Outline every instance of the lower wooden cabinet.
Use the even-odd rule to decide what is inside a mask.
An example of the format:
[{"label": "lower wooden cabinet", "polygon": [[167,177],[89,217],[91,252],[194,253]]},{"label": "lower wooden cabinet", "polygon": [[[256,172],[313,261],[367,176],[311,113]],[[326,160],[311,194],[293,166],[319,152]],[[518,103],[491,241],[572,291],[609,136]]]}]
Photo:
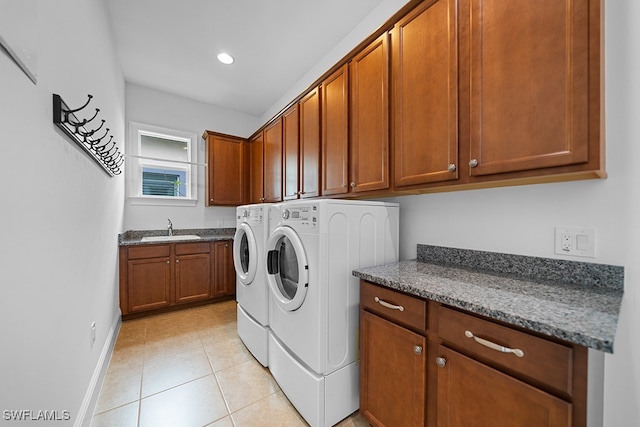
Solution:
[{"label": "lower wooden cabinet", "polygon": [[443,346],[439,346],[438,352],[437,387],[437,427],[490,426],[553,427],[572,426],[572,404],[469,357]]},{"label": "lower wooden cabinet", "polygon": [[407,426],[424,425],[425,416],[426,366],[426,338],[409,330],[363,310],[360,317],[361,360],[360,411],[373,426]]},{"label": "lower wooden cabinet", "polygon": [[201,243],[175,244],[175,303],[181,303],[210,298],[212,294],[211,286],[212,282],[211,243]]},{"label": "lower wooden cabinet", "polygon": [[123,318],[136,317],[141,314],[159,312],[229,297],[235,294],[232,244],[230,240],[222,241],[124,246],[120,248],[120,306]]},{"label": "lower wooden cabinet", "polygon": [[[586,421],[587,348],[551,339],[498,322],[405,294],[361,280],[360,321],[360,411],[372,426],[492,427],[497,426],[585,426]],[[514,350],[497,352],[493,347]]]},{"label": "lower wooden cabinet", "polygon": [[233,243],[229,240],[224,241],[219,241],[214,243],[214,253],[215,279],[213,289],[213,297],[222,297],[236,294],[235,293],[235,271],[233,261]]}]

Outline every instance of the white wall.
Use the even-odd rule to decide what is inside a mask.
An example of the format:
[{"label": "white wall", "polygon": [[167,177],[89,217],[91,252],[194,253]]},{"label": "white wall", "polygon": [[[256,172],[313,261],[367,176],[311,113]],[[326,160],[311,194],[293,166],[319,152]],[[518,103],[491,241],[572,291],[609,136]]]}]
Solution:
[{"label": "white wall", "polygon": [[406,4],[410,0],[384,0],[358,25],[326,55],[317,64],[313,65],[307,73],[297,82],[270,108],[264,113],[260,120],[260,126],[272,118],[295,98],[300,95],[315,81],[337,63],[359,44],[383,25],[386,21]]},{"label": "white wall", "polygon": [[[606,107],[606,157],[608,179],[560,183],[400,197],[393,199],[401,204],[400,257],[404,259],[415,258],[418,243],[556,258],[564,258],[554,255],[554,226],[580,226],[596,228],[596,259],[569,257],[563,259],[621,265],[625,267],[625,294],[615,344],[615,354],[605,356],[604,389],[604,427],[630,427],[640,425],[640,305],[640,224],[640,182],[637,165],[640,153],[640,84],[637,77],[640,73],[640,31],[637,25],[640,20],[640,3],[633,1],[605,0]],[[589,405],[602,406],[602,402],[590,401]]]},{"label": "white wall", "polygon": [[[197,163],[206,163],[205,152],[205,142],[201,137],[206,129],[235,136],[248,137],[261,125],[259,118],[173,95],[137,85],[126,84],[126,122],[132,121],[196,134],[198,138]],[[198,167],[198,206],[148,206],[132,204],[128,199],[125,205],[125,230],[141,230],[164,229],[167,225],[167,218],[171,218],[175,229],[194,228],[204,228],[235,227],[235,207],[206,207],[204,198],[205,186],[205,167]],[[223,225],[218,226],[220,219]]]},{"label": "white wall", "polygon": [[[124,141],[124,83],[114,51],[104,5],[101,0],[37,1],[34,30],[37,34],[38,84],[34,85],[4,52],[0,50],[0,168],[2,179],[0,219],[0,335],[2,342],[0,353],[0,410],[47,410],[70,411],[71,420],[56,425],[71,425],[78,420],[102,353],[119,316],[117,282],[117,234],[122,231],[124,186],[122,176],[111,178],[52,124],[52,93],[59,93],[71,107],[83,105],[89,92],[94,96],[91,106],[99,108],[121,149]],[[90,345],[90,324],[96,321],[97,339],[92,349]],[[6,419],[3,411],[0,425],[16,424]]]}]

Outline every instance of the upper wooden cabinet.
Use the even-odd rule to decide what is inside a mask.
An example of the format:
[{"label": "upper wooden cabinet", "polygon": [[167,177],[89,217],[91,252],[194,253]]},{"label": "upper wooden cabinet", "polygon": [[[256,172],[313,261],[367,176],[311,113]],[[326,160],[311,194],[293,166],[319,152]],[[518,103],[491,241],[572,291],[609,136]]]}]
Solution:
[{"label": "upper wooden cabinet", "polygon": [[224,205],[237,206],[243,204],[245,199],[245,140],[241,138],[205,131],[203,137],[206,141],[206,153],[208,168],[206,175],[206,185],[205,198],[207,206],[218,205]]},{"label": "upper wooden cabinet", "polygon": [[255,204],[264,202],[264,157],[264,137],[262,131],[249,142],[249,195],[249,203]]},{"label": "upper wooden cabinet", "polygon": [[[313,197],[360,197],[473,188],[606,177],[604,168],[602,0],[426,0],[408,2],[399,12],[324,75],[305,95],[300,97],[256,135],[249,143],[248,198],[251,203]],[[235,205],[242,192],[233,186],[240,181],[218,178],[220,187],[207,203]],[[229,177],[240,168],[237,153],[215,157],[210,163],[209,173]]]},{"label": "upper wooden cabinet", "polygon": [[283,200],[292,200],[297,199],[300,195],[300,186],[299,173],[300,169],[299,162],[300,162],[299,131],[300,126],[299,121],[299,105],[295,104],[282,114],[283,136]]},{"label": "upper wooden cabinet", "polygon": [[323,195],[329,195],[344,194],[348,192],[348,157],[349,149],[348,126],[348,68],[345,64],[329,77],[323,81],[321,88],[322,99],[321,106],[322,114],[321,118],[322,130],[322,165],[321,178]]},{"label": "upper wooden cabinet", "polygon": [[350,100],[349,112],[350,116],[350,191],[356,193],[375,190],[389,189],[389,56],[388,43],[389,35],[385,33],[356,55],[349,64]]},{"label": "upper wooden cabinet", "polygon": [[264,131],[264,202],[278,202],[282,201],[282,179],[283,175],[282,162],[283,149],[282,118],[280,117],[268,126]]},{"label": "upper wooden cabinet", "polygon": [[394,122],[394,187],[405,187],[457,179],[458,175],[458,60],[457,7],[456,0],[430,0],[424,2],[397,23],[392,29],[393,102],[392,107]]},{"label": "upper wooden cabinet", "polygon": [[[590,6],[599,2],[585,0],[551,1],[533,1],[461,0],[461,26],[469,34],[470,66],[463,71],[461,80],[469,81],[470,120],[469,131],[470,147],[469,174],[475,176],[579,164],[599,156],[599,134],[590,135],[590,107],[599,112],[599,89],[594,90],[590,95],[590,79],[599,80],[599,74],[590,74],[590,55],[590,36],[597,35],[600,21],[590,13]],[[595,138],[596,145],[589,149],[590,138]],[[599,45],[592,47],[597,53]]]},{"label": "upper wooden cabinet", "polygon": [[321,129],[320,122],[321,118],[320,99],[320,93],[321,89],[317,87],[308,92],[299,102],[299,157],[300,173],[299,178],[300,194],[300,198],[307,198],[320,196],[321,192],[320,187],[320,181],[321,171],[320,165],[321,153]]}]

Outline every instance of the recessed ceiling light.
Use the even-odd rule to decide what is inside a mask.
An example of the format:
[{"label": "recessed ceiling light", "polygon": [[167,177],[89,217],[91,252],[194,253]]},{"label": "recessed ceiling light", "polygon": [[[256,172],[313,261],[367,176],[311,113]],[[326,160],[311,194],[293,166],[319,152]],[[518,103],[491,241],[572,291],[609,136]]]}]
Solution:
[{"label": "recessed ceiling light", "polygon": [[221,63],[226,64],[231,64],[234,62],[234,58],[229,54],[224,52],[217,54],[217,58]]}]

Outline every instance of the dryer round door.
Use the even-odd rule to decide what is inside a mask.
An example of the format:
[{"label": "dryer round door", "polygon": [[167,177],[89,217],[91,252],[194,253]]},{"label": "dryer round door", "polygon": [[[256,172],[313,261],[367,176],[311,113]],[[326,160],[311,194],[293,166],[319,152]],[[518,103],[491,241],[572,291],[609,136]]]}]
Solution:
[{"label": "dryer round door", "polygon": [[239,281],[244,285],[248,285],[252,283],[256,274],[258,260],[257,245],[255,235],[253,231],[249,225],[245,223],[241,223],[238,227],[234,236],[233,247],[233,251],[234,267]]},{"label": "dryer round door", "polygon": [[276,303],[285,310],[290,311],[298,309],[304,301],[308,288],[308,260],[302,243],[296,232],[288,226],[280,226],[273,231],[267,243],[267,275],[269,287]]}]

